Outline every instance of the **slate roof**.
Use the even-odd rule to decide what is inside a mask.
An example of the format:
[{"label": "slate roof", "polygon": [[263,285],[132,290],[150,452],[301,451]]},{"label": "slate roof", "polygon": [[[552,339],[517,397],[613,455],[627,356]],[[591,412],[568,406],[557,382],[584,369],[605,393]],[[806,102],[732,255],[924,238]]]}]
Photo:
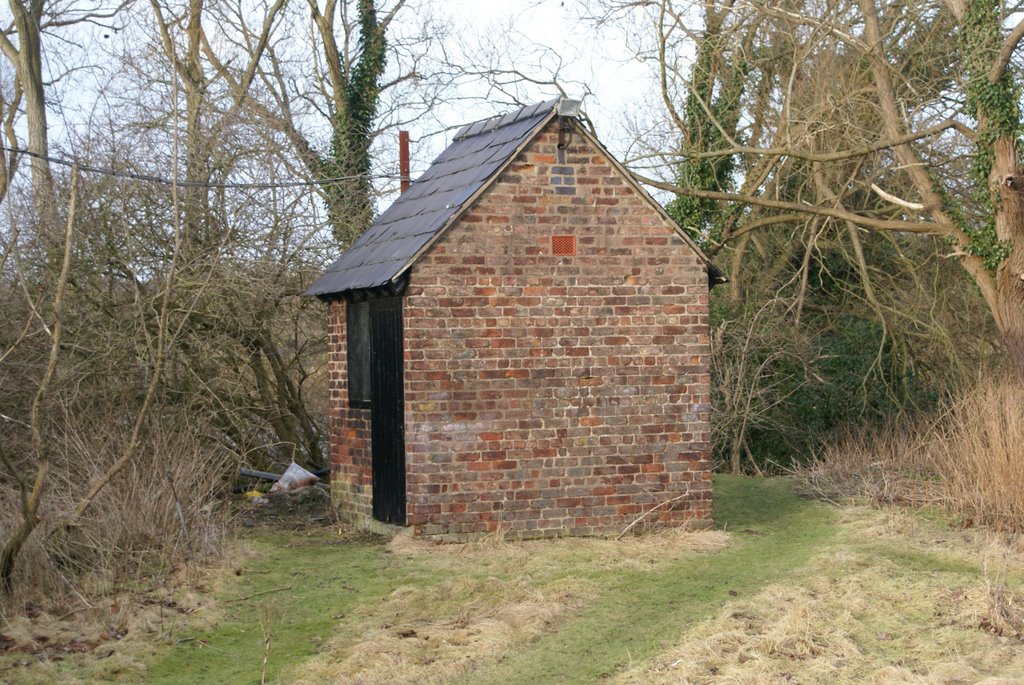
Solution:
[{"label": "slate roof", "polygon": [[[374,289],[400,283],[402,275],[435,238],[439,236],[555,115],[559,100],[555,99],[466,125],[456,133],[451,144],[411,186],[345,251],[304,294],[311,296],[328,297],[356,290]],[[605,153],[612,164],[671,226],[675,223],[625,168],[581,127],[579,133]],[[709,287],[728,280],[683,230],[677,228],[678,233],[707,266]]]},{"label": "slate roof", "polygon": [[455,135],[452,143],[410,187],[343,253],[307,291],[306,295],[327,296],[353,290],[376,288],[397,280],[428,244],[461,213],[467,203],[496,176],[555,114],[556,99],[463,126]]}]

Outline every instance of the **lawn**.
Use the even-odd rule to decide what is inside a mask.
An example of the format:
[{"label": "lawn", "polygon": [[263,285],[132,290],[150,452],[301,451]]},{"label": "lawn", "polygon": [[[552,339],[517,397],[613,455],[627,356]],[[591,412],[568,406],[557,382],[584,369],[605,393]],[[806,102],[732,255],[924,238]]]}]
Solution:
[{"label": "lawn", "polygon": [[287,533],[263,529],[242,531],[229,563],[206,576],[203,592],[189,595],[192,606],[171,629],[140,625],[121,640],[59,660],[0,659],[0,678],[11,682],[284,683],[575,683],[976,682],[985,678],[1024,678],[1024,610],[1018,593],[1024,585],[1024,553],[1015,539],[982,531],[951,529],[940,517],[852,506],[836,507],[795,495],[788,480],[720,477],[716,479],[715,530],[665,532],[630,538],[510,542],[494,537],[465,545],[436,545],[400,536],[392,540],[328,528]]}]

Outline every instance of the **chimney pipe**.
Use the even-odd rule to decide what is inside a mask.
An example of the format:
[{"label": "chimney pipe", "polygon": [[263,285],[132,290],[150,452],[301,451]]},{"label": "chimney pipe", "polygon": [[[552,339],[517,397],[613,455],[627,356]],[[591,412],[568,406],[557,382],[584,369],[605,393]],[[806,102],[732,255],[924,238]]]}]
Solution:
[{"label": "chimney pipe", "polygon": [[411,184],[410,171],[409,131],[399,130],[399,159],[401,192],[403,193],[407,191]]}]

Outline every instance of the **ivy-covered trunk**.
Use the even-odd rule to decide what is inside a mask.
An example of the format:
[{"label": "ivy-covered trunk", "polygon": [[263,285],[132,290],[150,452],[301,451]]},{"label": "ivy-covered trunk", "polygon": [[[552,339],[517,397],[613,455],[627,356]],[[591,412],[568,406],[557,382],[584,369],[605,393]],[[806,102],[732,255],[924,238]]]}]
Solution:
[{"label": "ivy-covered trunk", "polygon": [[[320,29],[326,52],[332,92],[331,128],[332,134],[330,150],[320,158],[313,171],[321,180],[338,179],[324,185],[323,189],[334,238],[341,245],[347,247],[369,226],[373,217],[372,185],[370,181],[371,163],[370,147],[374,136],[374,126],[380,94],[380,82],[387,64],[387,19],[379,18],[374,0],[358,0],[359,57],[348,65],[334,42],[332,20],[314,12],[314,21]],[[333,17],[334,0],[328,3],[328,16]]]},{"label": "ivy-covered trunk", "polygon": [[997,268],[996,279],[999,307],[997,316],[1011,362],[1018,373],[1024,376],[1024,177],[1018,164],[1017,139],[1013,136],[1003,136],[995,143],[993,165],[990,177],[990,186],[999,199],[995,214],[995,229],[998,240],[1010,246],[1010,253]]},{"label": "ivy-covered trunk", "polygon": [[968,81],[966,111],[977,120],[977,133],[971,173],[977,188],[976,197],[987,216],[983,224],[969,229],[970,244],[965,247],[969,253],[982,257],[989,270],[995,272],[996,298],[993,314],[1002,333],[1010,360],[1018,374],[1024,375],[1024,177],[1019,174],[1018,154],[1021,125],[1020,93],[1007,55],[1002,54],[1001,6],[998,0],[967,0],[963,6],[960,40]]}]

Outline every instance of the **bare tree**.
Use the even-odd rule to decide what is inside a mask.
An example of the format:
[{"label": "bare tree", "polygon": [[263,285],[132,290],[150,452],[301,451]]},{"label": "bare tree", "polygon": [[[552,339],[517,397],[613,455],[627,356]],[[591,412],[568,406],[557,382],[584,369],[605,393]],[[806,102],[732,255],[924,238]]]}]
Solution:
[{"label": "bare tree", "polygon": [[788,3],[727,2],[711,6],[662,0],[650,3],[600,3],[600,19],[646,26],[647,40],[637,45],[642,57],[657,65],[665,120],[674,127],[682,144],[676,151],[650,151],[668,169],[714,167],[719,175],[645,178],[652,185],[713,208],[724,217],[716,231],[705,234],[713,249],[734,248],[733,265],[741,263],[754,231],[815,217],[826,225],[844,227],[864,278],[866,299],[871,300],[870,269],[858,254],[855,239],[861,230],[900,235],[938,235],[949,243],[948,257],[956,260],[976,284],[1017,368],[1024,368],[1024,200],[1017,162],[1018,136],[1022,122],[1017,96],[1019,77],[1016,51],[1024,32],[1020,24],[1008,32],[1002,27],[1017,9],[984,0],[932,4],[912,0],[881,6],[869,0],[822,0]]},{"label": "bare tree", "polygon": [[742,473],[745,455],[751,471],[760,473],[761,467],[752,454],[749,444],[749,434],[756,430],[784,430],[773,411],[808,381],[802,372],[812,364],[810,347],[795,330],[785,324],[784,319],[771,312],[772,308],[785,307],[786,302],[775,300],[759,307],[750,314],[722,324],[715,330],[712,340],[713,409],[712,414],[712,441],[719,452],[727,451],[729,469],[735,474]]},{"label": "bare tree", "polygon": [[50,469],[51,449],[44,430],[44,416],[51,387],[58,365],[62,340],[64,303],[72,256],[77,196],[77,173],[73,172],[61,261],[53,299],[51,320],[46,328],[50,344],[45,370],[33,397],[30,411],[31,457],[28,461],[32,470],[26,474],[0,444],[0,458],[13,481],[17,484],[21,505],[19,525],[6,538],[0,552],[0,596],[9,596],[12,589],[12,576],[17,559],[26,541],[39,522],[39,512]]},{"label": "bare tree", "polygon": [[18,91],[23,101],[28,139],[28,150],[34,155],[30,161],[37,209],[40,219],[53,228],[56,222],[53,180],[48,160],[49,150],[49,138],[45,97],[45,79],[43,73],[43,31],[48,22],[44,17],[44,2],[25,3],[21,0],[9,0],[9,6],[13,16],[12,26],[6,31],[0,33],[0,49],[14,68]]},{"label": "bare tree", "polygon": [[[237,106],[254,113],[264,125],[284,136],[309,178],[317,180],[337,244],[346,246],[368,226],[373,216],[374,187],[371,181],[371,148],[377,136],[384,93],[426,79],[417,59],[403,66],[405,70],[388,74],[389,30],[407,0],[399,0],[389,7],[380,10],[374,1],[310,0],[305,5],[306,20],[312,28],[308,40],[299,44],[305,53],[297,59],[295,42],[286,31],[273,37],[266,33],[267,21],[259,31],[250,28],[241,16],[230,18],[243,37],[233,51],[244,55],[245,67],[235,67],[207,37],[203,38],[204,56],[224,81]],[[282,16],[282,24],[292,31],[299,31],[296,16]],[[295,79],[293,68],[301,68],[311,78]],[[318,142],[319,132],[326,140]],[[401,107],[401,101],[390,106]]]}]

